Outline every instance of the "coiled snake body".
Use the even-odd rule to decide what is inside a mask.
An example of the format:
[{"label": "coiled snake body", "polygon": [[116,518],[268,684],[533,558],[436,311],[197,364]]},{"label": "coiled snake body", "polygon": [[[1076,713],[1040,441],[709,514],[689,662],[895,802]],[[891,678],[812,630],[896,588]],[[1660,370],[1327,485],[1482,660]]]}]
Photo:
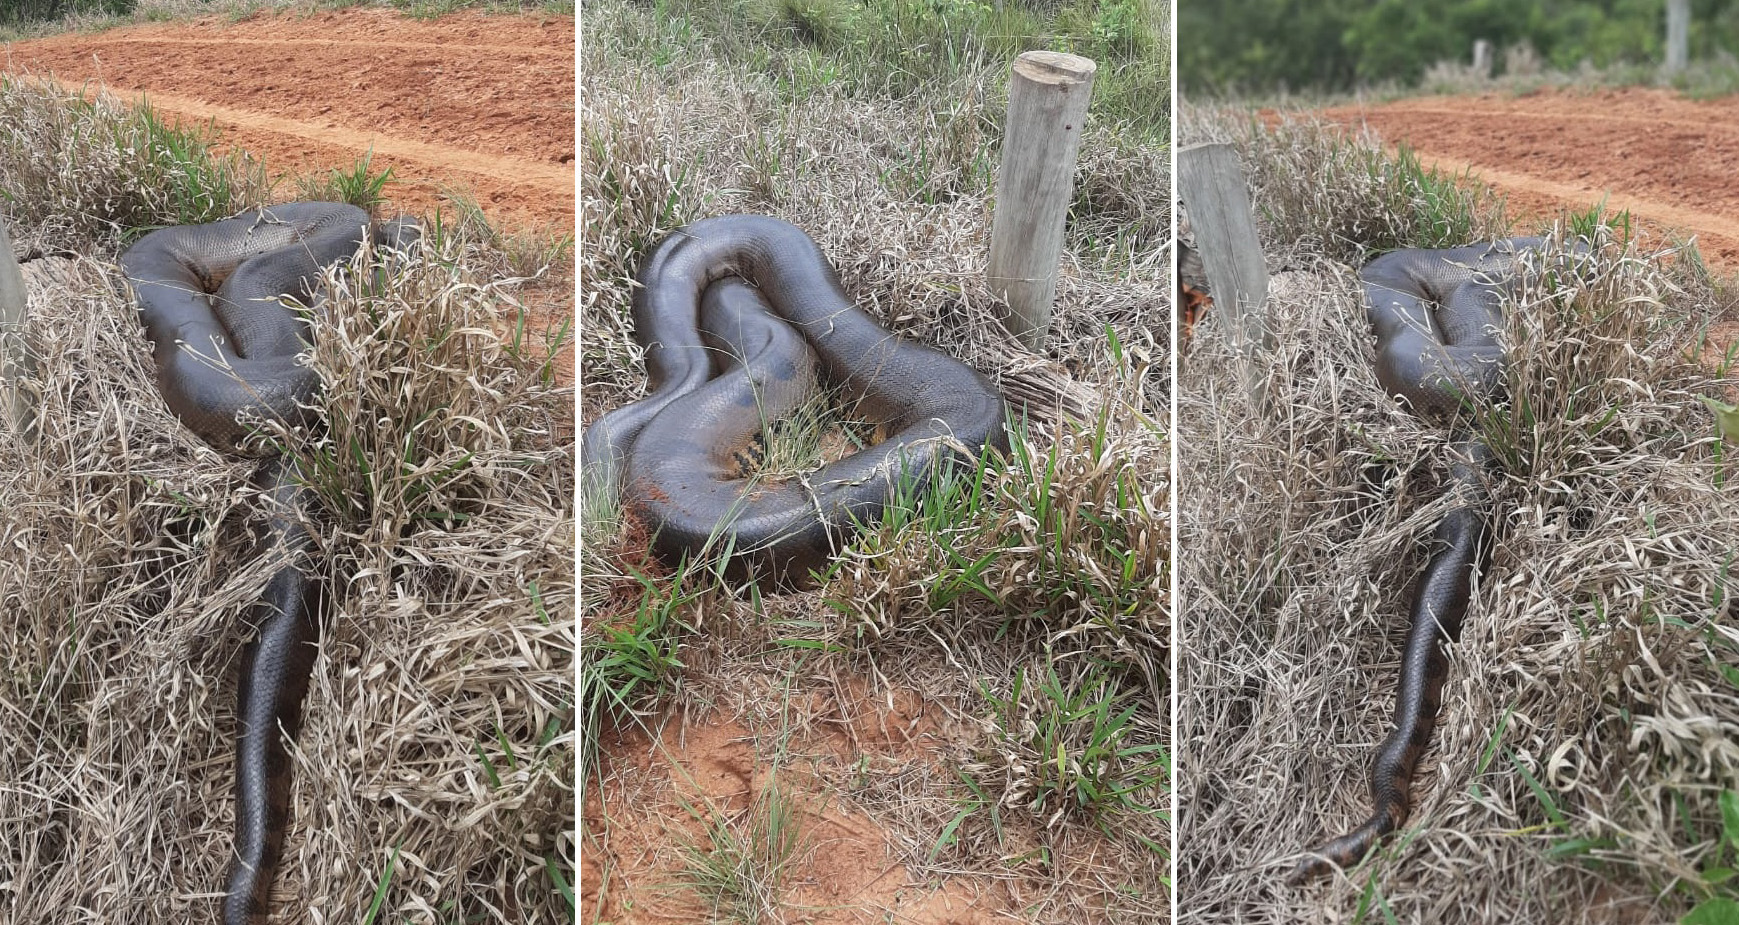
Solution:
[{"label": "coiled snake body", "polygon": [[[318,282],[323,268],[355,255],[371,225],[362,209],[336,203],[295,203],[263,209],[211,224],[162,228],[143,237],[120,257],[120,266],[133,288],[147,336],[153,342],[159,389],[173,412],[194,432],[218,449],[239,451],[250,427],[245,418],[309,424],[320,379],[296,357],[306,349],[309,321],[280,302],[289,296],[310,307],[319,304]],[[290,461],[275,456],[264,461],[254,479],[268,496],[272,511],[264,551],[279,561],[249,619],[259,632],[244,652],[239,686],[236,776],[236,851],[223,906],[224,925],[254,925],[265,920],[272,878],[280,856],[290,797],[290,763],[280,731],[294,740],[315,655],[324,590],[307,518],[317,504],[312,492],[301,485]],[[410,222],[388,222],[374,228],[372,235],[381,244],[407,247],[419,233]]]},{"label": "coiled snake body", "polygon": [[[940,351],[898,339],[848,299],[828,261],[804,231],[776,218],[744,215],[703,219],[671,234],[648,255],[640,270],[631,316],[653,386],[647,397],[601,416],[582,437],[582,474],[592,498],[619,497],[654,529],[653,549],[668,561],[729,545],[730,569],[781,584],[797,584],[827,559],[852,525],[877,522],[902,480],[920,491],[941,467],[974,460],[987,448],[1008,449],[1004,402],[983,376]],[[766,425],[806,400],[822,377],[843,387],[847,399],[883,422],[888,438],[797,479],[782,483],[763,482],[742,473],[742,451]]]},{"label": "coiled snake body", "polygon": [[[1399,250],[1375,258],[1360,271],[1369,320],[1377,339],[1376,373],[1381,384],[1422,414],[1444,416],[1456,414],[1466,403],[1487,401],[1500,396],[1505,361],[1498,335],[1503,328],[1502,302],[1514,282],[1520,252],[1542,249],[1544,239],[1518,238],[1494,243],[1435,250]],[[1376,752],[1371,775],[1373,814],[1354,831],[1316,846],[1293,870],[1288,880],[1297,883],[1358,863],[1381,838],[1404,824],[1410,809],[1410,787],[1420,754],[1430,744],[1448,666],[1442,642],[1457,640],[1470,599],[1472,578],[1488,554],[1491,493],[1486,481],[1493,460],[1489,447],[1464,432],[1457,442],[1449,468],[1449,489],[1458,499],[1435,530],[1432,553],[1416,587],[1398,685],[1395,726]]]}]

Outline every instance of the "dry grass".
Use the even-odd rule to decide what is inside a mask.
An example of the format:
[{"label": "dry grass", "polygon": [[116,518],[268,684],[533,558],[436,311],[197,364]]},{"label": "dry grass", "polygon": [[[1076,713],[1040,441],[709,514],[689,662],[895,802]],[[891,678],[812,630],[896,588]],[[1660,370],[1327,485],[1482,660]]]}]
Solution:
[{"label": "dry grass", "polygon": [[1360,135],[1305,114],[1284,113],[1269,123],[1241,110],[1181,105],[1179,145],[1213,142],[1231,143],[1240,150],[1266,247],[1284,252],[1291,249],[1350,262],[1359,260],[1371,251],[1401,246],[1438,247],[1506,235],[1501,202],[1481,187],[1444,182],[1407,153],[1398,158],[1386,155],[1368,134]]},{"label": "dry grass", "polygon": [[[558,882],[572,880],[573,462],[568,438],[573,392],[552,383],[542,350],[515,341],[516,283],[494,275],[503,257],[472,237],[450,233],[365,285],[338,282],[312,360],[327,382],[332,428],[320,434],[283,435],[329,503],[320,531],[332,586],[326,631],[300,737],[292,824],[277,894],[297,921],[317,906],[335,920],[361,921],[382,882],[386,920],[555,921],[568,913]],[[230,858],[235,677],[243,617],[268,575],[253,553],[264,512],[248,481],[253,465],[209,450],[172,418],[156,391],[149,349],[111,261],[134,222],[156,220],[158,178],[102,151],[100,129],[9,136],[0,186],[20,237],[46,253],[76,250],[90,257],[32,261],[31,341],[38,355],[36,436],[1,431],[0,600],[10,617],[0,639],[1,679],[0,862],[14,888],[0,896],[0,920],[192,921],[211,918]],[[126,126],[130,117],[72,105],[69,113],[29,111],[28,126]],[[75,163],[16,157],[38,139],[82,138]],[[145,204],[134,211],[92,214],[83,204],[111,200]],[[58,108],[57,98],[37,93],[28,107]],[[28,91],[8,84],[12,104]]]},{"label": "dry grass", "polygon": [[[1510,318],[1510,401],[1481,423],[1506,465],[1499,486],[1495,552],[1452,658],[1438,732],[1419,769],[1412,819],[1370,862],[1329,883],[1290,889],[1281,880],[1304,849],[1364,819],[1371,751],[1389,728],[1406,606],[1430,530],[1440,516],[1446,429],[1409,415],[1377,386],[1356,273],[1359,242],[1280,234],[1270,225],[1271,256],[1290,269],[1274,277],[1270,306],[1278,346],[1262,359],[1265,403],[1253,407],[1217,326],[1201,326],[1180,373],[1180,542],[1183,548],[1179,672],[1179,900],[1187,922],[1671,922],[1707,893],[1699,868],[1715,859],[1719,792],[1739,788],[1739,690],[1730,671],[1735,651],[1731,569],[1739,527],[1731,461],[1696,395],[1724,395],[1736,385],[1689,358],[1716,305],[1693,263],[1606,247],[1591,279],[1523,291]],[[1332,221],[1380,230],[1416,217],[1359,213]],[[1246,149],[1255,161],[1296,134]],[[1279,153],[1288,163],[1324,156],[1321,150]],[[1332,188],[1312,194],[1327,202],[1350,193]]]},{"label": "dry grass", "polygon": [[170,127],[157,119],[148,107],[125,107],[100,89],[85,100],[48,82],[9,75],[0,79],[0,188],[8,193],[3,209],[12,222],[15,242],[24,253],[54,251],[84,252],[94,245],[108,245],[133,228],[212,221],[266,201],[269,191],[263,167],[240,152],[220,157],[209,152],[206,129]]},{"label": "dry grass", "polygon": [[[360,917],[396,848],[400,850],[384,908],[410,916],[442,909],[509,923],[537,908],[553,918],[562,907],[544,870],[547,857],[567,866],[573,764],[567,730],[572,662],[570,456],[548,436],[567,399],[540,385],[535,366],[506,357],[489,329],[506,295],[431,260],[412,265],[370,304],[377,322],[360,330],[360,316],[322,336],[315,360],[331,383],[336,440],[359,448],[320,489],[339,500],[323,536],[335,592],[301,741],[294,820],[279,894]],[[76,918],[75,906],[107,920],[181,920],[206,916],[229,859],[234,665],[242,638],[236,626],[267,577],[248,539],[261,512],[246,484],[251,466],[218,456],[181,428],[156,395],[147,347],[107,265],[81,260],[63,282],[33,291],[33,330],[40,360],[39,439],[4,434],[7,568],[0,570],[0,599],[13,616],[5,635],[7,724],[4,860],[20,888],[5,918]],[[97,870],[126,887],[94,896],[79,885]],[[430,331],[459,328],[444,350],[430,350]],[[339,298],[332,309],[353,313],[366,306]],[[43,763],[46,754],[83,756],[83,761]]]},{"label": "dry grass", "polygon": [[[699,22],[622,3],[589,9],[582,83],[580,297],[583,420],[640,396],[646,385],[627,317],[631,273],[644,251],[676,226],[712,214],[761,211],[792,221],[813,235],[857,301],[899,334],[940,347],[986,373],[1031,416],[1015,460],[956,483],[943,500],[917,506],[861,539],[816,591],[759,595],[724,585],[703,569],[649,568],[618,532],[614,510],[602,510],[581,550],[589,686],[632,657],[655,677],[631,706],[650,719],[703,716],[709,706],[754,728],[826,726],[807,706],[771,716],[769,702],[804,704],[822,678],[863,680],[877,700],[913,691],[955,730],[934,753],[865,754],[815,776],[842,807],[866,813],[885,829],[893,859],[923,878],[967,877],[1003,897],[984,914],[1033,921],[1148,921],[1165,919],[1165,785],[1163,744],[1169,572],[1166,311],[1162,248],[1170,213],[1165,151],[1109,126],[1088,124],[1073,225],[1047,354],[1028,353],[994,321],[998,307],[983,281],[997,135],[997,77],[974,69],[893,99],[827,76],[830,60],[813,54],[807,70],[767,72],[715,58]],[[604,756],[587,842],[617,896],[661,888],[612,849],[635,804],[624,760]],[[1052,722],[1058,702],[1038,682],[1054,671],[1058,695],[1137,712],[1104,755],[1087,755],[1092,723]],[[795,733],[756,743],[761,764],[785,763],[810,741]],[[1131,780],[1126,808],[1110,795],[1082,798],[1063,781],[1097,786],[1125,779]],[[1059,742],[1082,762],[1065,762],[1064,778],[1043,776]],[[610,721],[630,724],[626,709],[610,709]],[[1035,679],[1013,696],[1017,675]]]}]

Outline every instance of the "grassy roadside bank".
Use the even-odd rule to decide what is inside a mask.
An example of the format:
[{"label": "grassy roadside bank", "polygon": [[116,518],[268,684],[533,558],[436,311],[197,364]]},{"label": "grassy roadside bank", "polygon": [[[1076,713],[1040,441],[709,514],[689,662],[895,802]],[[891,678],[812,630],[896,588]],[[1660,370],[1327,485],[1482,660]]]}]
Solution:
[{"label": "grassy roadside bank", "polygon": [[1273,276],[1277,348],[1264,359],[1266,405],[1255,406],[1231,373],[1225,340],[1211,327],[1180,364],[1180,543],[1190,551],[1179,578],[1188,607],[1180,615],[1179,800],[1190,815],[1179,871],[1180,902],[1192,921],[1719,921],[1737,899],[1724,872],[1733,855],[1739,783],[1731,569],[1739,512],[1730,490],[1731,456],[1700,397],[1731,398],[1734,359],[1709,346],[1707,329],[1733,302],[1732,283],[1711,278],[1691,250],[1637,248],[1624,215],[1563,215],[1556,233],[1594,240],[1600,267],[1586,278],[1524,288],[1509,311],[1509,398],[1477,419],[1502,460],[1495,551],[1452,661],[1437,733],[1422,762],[1417,805],[1404,832],[1344,878],[1302,889],[1280,885],[1297,853],[1352,824],[1365,807],[1370,747],[1389,729],[1398,635],[1429,531],[1440,515],[1446,429],[1408,415],[1376,385],[1355,270],[1377,252],[1554,230],[1511,226],[1498,200],[1309,119],[1256,121],[1245,108],[1184,108],[1180,139],[1233,143],[1246,163]]},{"label": "grassy roadside bank", "polygon": [[[699,565],[677,570],[644,560],[644,538],[611,517],[582,518],[582,702],[599,746],[582,801],[590,891],[581,900],[586,922],[664,914],[766,922],[802,910],[828,921],[867,921],[875,914],[928,918],[942,902],[974,922],[1005,914],[1046,921],[1155,921],[1167,918],[1166,660],[1168,564],[1167,312],[1168,157],[1163,29],[1118,39],[1125,3],[1040,11],[1027,5],[589,3],[583,18],[581,180],[582,423],[645,389],[626,317],[630,276],[642,252],[672,229],[705,215],[765,211],[805,227],[839,269],[848,291],[899,334],[948,349],[1032,405],[1014,456],[864,535],[811,592],[773,595],[737,589]],[[1046,353],[1029,354],[1000,329],[982,277],[1007,62],[1019,47],[1056,47],[1098,55],[1101,79],[1086,132],[1055,322]],[[881,886],[864,883],[862,867],[888,872]],[[891,740],[865,729],[909,728]]]},{"label": "grassy roadside bank", "polygon": [[[243,154],[216,155],[206,134],[165,124],[147,110],[73,97],[53,86],[8,77],[0,82],[0,190],[31,292],[29,331],[38,374],[23,384],[37,408],[35,434],[2,427],[0,598],[12,616],[3,635],[6,716],[4,864],[19,885],[0,917],[164,921],[210,918],[230,858],[235,672],[245,616],[269,572],[252,550],[263,511],[248,482],[254,463],[218,455],[179,425],[157,394],[148,347],[112,260],[150,227],[220,218],[273,198],[262,167]],[[318,527],[335,591],[299,747],[294,819],[277,894],[290,907],[317,901],[351,916],[436,909],[482,921],[520,921],[522,911],[555,918],[571,905],[572,699],[572,455],[564,440],[573,395],[526,339],[514,339],[521,285],[488,225],[451,215],[425,226],[427,246],[373,287],[335,276],[311,360],[326,382],[327,430],[279,438],[290,453],[327,462],[319,489],[332,503]],[[380,179],[360,163],[337,179],[313,177],[308,190],[366,201]],[[123,871],[127,887],[93,896],[84,886],[93,871]],[[453,812],[474,820],[463,832],[446,831]],[[80,756],[71,765],[41,755]]]}]

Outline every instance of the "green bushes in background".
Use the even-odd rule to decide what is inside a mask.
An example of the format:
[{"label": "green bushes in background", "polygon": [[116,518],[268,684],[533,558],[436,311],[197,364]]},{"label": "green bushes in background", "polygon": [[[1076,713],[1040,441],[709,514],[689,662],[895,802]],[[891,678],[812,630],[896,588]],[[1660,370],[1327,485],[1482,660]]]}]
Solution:
[{"label": "green bushes in background", "polygon": [[[1663,0],[1543,0],[1531,4],[1502,0],[1178,0],[1178,63],[1185,93],[1230,89],[1261,94],[1279,89],[1337,91],[1387,81],[1414,84],[1435,61],[1468,60],[1476,38],[1492,42],[1501,71],[1504,49],[1526,43],[1544,66],[1572,72],[1586,63],[1597,68],[1659,62],[1664,55],[1665,7]],[[1691,0],[1690,54],[1693,60],[1739,53],[1739,0]]]}]

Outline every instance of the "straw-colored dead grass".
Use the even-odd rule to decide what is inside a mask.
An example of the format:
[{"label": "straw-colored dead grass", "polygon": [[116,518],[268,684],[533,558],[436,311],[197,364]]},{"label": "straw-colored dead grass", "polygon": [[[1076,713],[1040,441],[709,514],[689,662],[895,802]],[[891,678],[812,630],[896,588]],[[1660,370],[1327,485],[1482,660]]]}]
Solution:
[{"label": "straw-colored dead grass", "polygon": [[[973,72],[895,100],[802,73],[764,73],[710,57],[695,23],[625,5],[600,7],[582,60],[580,301],[583,422],[644,393],[645,378],[626,314],[639,255],[676,227],[707,215],[762,211],[790,220],[814,236],[857,301],[897,334],[937,346],[988,374],[1029,419],[1025,448],[1033,467],[992,468],[976,502],[968,492],[886,525],[842,556],[837,572],[816,591],[760,595],[720,585],[700,569],[632,577],[644,568],[611,532],[613,510],[581,549],[589,660],[606,626],[653,627],[652,613],[671,615],[664,629],[682,668],[639,707],[665,743],[720,723],[752,729],[755,766],[803,768],[815,802],[863,816],[882,829],[871,863],[917,878],[910,888],[980,896],[959,921],[1164,921],[1167,820],[1146,810],[1166,805],[1162,755],[1132,750],[1080,768],[1099,784],[1123,771],[1160,775],[1132,789],[1128,815],[1073,808],[1059,790],[1034,791],[1046,761],[1021,720],[1052,707],[1036,689],[1050,668],[1071,691],[1107,677],[1092,693],[1139,712],[1119,741],[1128,749],[1163,743],[1169,567],[1166,301],[1160,236],[1170,223],[1164,152],[1090,123],[1083,149],[1078,222],[1072,228],[1047,353],[1029,353],[995,321],[999,307],[983,282],[996,133],[991,76]],[[679,861],[648,848],[640,814],[662,797],[629,767],[640,751],[679,747],[639,744],[633,753],[607,747],[584,819],[593,916],[625,915],[621,903],[668,896]],[[815,768],[808,758],[839,688],[863,688],[869,704],[917,698],[948,732],[890,751],[849,747]],[[783,896],[782,912],[860,921],[916,914],[891,902],[858,906],[823,882]],[[1021,671],[1035,680],[1001,716],[987,693],[1007,700]],[[983,572],[962,576],[962,561],[994,559]],[[1083,731],[1070,725],[1059,738],[1074,753]],[[1098,578],[1116,593],[1094,598],[1085,585]],[[702,756],[693,775],[703,779],[715,766]],[[829,844],[806,843],[796,852],[830,852]],[[827,831],[813,814],[797,825]]]},{"label": "straw-colored dead grass", "polygon": [[98,87],[86,100],[48,81],[9,75],[0,79],[0,188],[6,192],[5,212],[13,223],[13,238],[22,252],[85,252],[97,245],[108,245],[131,228],[217,220],[268,200],[268,185],[263,167],[241,151],[219,156],[209,151],[210,132],[202,126],[173,127],[157,119],[148,107],[126,107]]},{"label": "straw-colored dead grass", "polygon": [[1259,358],[1263,398],[1254,406],[1218,325],[1202,325],[1180,371],[1180,542],[1182,546],[1178,724],[1179,902],[1185,922],[1651,922],[1675,920],[1702,895],[1698,873],[1720,831],[1716,795],[1739,786],[1739,690],[1723,671],[1736,654],[1731,571],[1739,530],[1732,464],[1695,395],[1719,395],[1734,386],[1688,356],[1712,309],[1706,285],[1683,270],[1608,246],[1592,278],[1524,290],[1510,318],[1510,403],[1480,425],[1506,464],[1497,491],[1494,553],[1452,659],[1434,744],[1421,761],[1410,823],[1366,864],[1331,882],[1293,889],[1282,881],[1303,850],[1357,825],[1369,811],[1368,770],[1375,744],[1389,731],[1405,614],[1431,529],[1441,515],[1447,428],[1415,418],[1377,386],[1355,263],[1324,258],[1321,238],[1271,236],[1278,260],[1269,305],[1277,346]]},{"label": "straw-colored dead grass", "polygon": [[[547,384],[537,362],[503,347],[513,288],[474,273],[461,241],[450,241],[403,262],[383,286],[341,289],[328,306],[343,322],[321,327],[314,361],[328,383],[335,424],[328,434],[287,437],[299,453],[333,461],[313,478],[332,506],[321,524],[332,602],[299,744],[292,825],[277,893],[291,918],[358,922],[384,879],[386,912],[418,920],[455,915],[492,922],[556,921],[565,908],[545,865],[571,870],[572,458],[555,425],[571,411],[571,391]],[[242,621],[268,574],[253,552],[263,511],[248,481],[253,465],[216,454],[174,420],[156,392],[148,346],[109,262],[82,258],[48,279],[33,261],[31,338],[38,355],[36,436],[0,432],[0,602],[10,617],[0,639],[4,741],[0,769],[0,865],[12,886],[0,896],[0,920],[186,921],[212,918],[229,860],[233,808],[233,705]]]}]

